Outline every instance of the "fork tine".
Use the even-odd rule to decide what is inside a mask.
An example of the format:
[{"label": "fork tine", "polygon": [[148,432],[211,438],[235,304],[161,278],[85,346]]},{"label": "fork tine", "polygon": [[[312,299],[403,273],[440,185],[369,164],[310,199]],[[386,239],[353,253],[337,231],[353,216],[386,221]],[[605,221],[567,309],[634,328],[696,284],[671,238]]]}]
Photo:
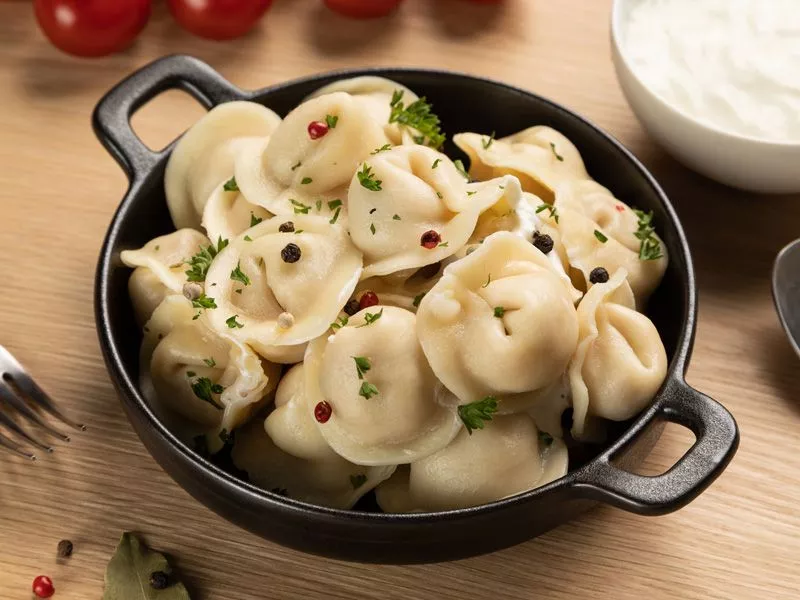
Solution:
[{"label": "fork tine", "polygon": [[3,449],[18,456],[25,458],[32,461],[36,461],[36,456],[23,450],[16,444],[1,434],[0,435],[0,449]]},{"label": "fork tine", "polygon": [[22,392],[31,398],[33,402],[67,425],[77,430],[86,431],[85,425],[77,423],[62,413],[51,399],[25,371],[20,371],[19,373],[11,374],[6,374],[7,378],[17,385]]},{"label": "fork tine", "polygon": [[31,422],[42,428],[50,434],[64,441],[69,442],[70,437],[57,430],[44,420],[26,404],[24,400],[18,397],[12,388],[2,379],[0,379],[0,402],[5,402],[11,406]]},{"label": "fork tine", "polygon": [[35,446],[49,453],[53,453],[53,448],[37,440],[29,434],[11,418],[0,410],[0,423]]}]

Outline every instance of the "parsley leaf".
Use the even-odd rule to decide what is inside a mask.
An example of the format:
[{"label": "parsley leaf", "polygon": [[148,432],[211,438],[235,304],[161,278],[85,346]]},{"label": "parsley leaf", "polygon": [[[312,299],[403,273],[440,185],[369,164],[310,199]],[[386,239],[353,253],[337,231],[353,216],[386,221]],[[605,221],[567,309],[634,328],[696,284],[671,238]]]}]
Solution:
[{"label": "parsley leaf", "polygon": [[293,205],[295,214],[308,214],[311,207],[300,202],[294,199],[289,199],[289,202]]},{"label": "parsley leaf", "polygon": [[363,187],[371,191],[381,191],[382,187],[381,188],[382,181],[374,178],[371,166],[366,163],[365,162],[361,170],[357,172],[357,176],[360,183]]},{"label": "parsley leaf", "polygon": [[231,192],[238,192],[239,188],[237,183],[235,177],[231,177],[229,180],[224,183],[223,187],[224,191]]},{"label": "parsley leaf", "polygon": [[482,144],[483,148],[488,150],[493,143],[495,139],[496,132],[494,130],[488,138],[486,138],[482,139]]},{"label": "parsley leaf", "polygon": [[237,319],[238,315],[234,315],[229,318],[226,321],[228,328],[233,329],[239,328],[243,328],[244,326],[243,324],[238,322]]},{"label": "parsley leaf", "polygon": [[371,364],[368,358],[360,356],[352,356],[353,360],[355,361],[358,378],[362,381],[364,378],[364,374],[371,369]]},{"label": "parsley leaf", "polygon": [[374,385],[364,380],[359,390],[359,395],[365,398],[365,399],[369,399],[373,396],[379,394],[378,388]]},{"label": "parsley leaf", "polygon": [[464,162],[459,159],[458,159],[454,161],[454,164],[459,172],[463,176],[468,180],[466,181],[470,181],[470,177],[463,163]]},{"label": "parsley leaf", "polygon": [[496,306],[498,307],[494,307],[494,316],[498,318],[502,318],[507,310],[502,306]]},{"label": "parsley leaf", "polygon": [[339,118],[338,116],[333,116],[328,114],[325,118],[325,122],[330,129],[336,128]]},{"label": "parsley leaf", "polygon": [[203,361],[208,367],[212,368],[216,366],[216,362],[214,358],[212,357],[213,358],[204,359]]},{"label": "parsley leaf", "polygon": [[334,330],[340,329],[348,324],[349,318],[346,314],[342,316],[338,317],[337,321],[330,324],[330,328]]},{"label": "parsley leaf", "polygon": [[337,221],[339,217],[341,211],[341,207],[337,207],[332,217],[329,221],[330,224],[335,224]]},{"label": "parsley leaf", "polygon": [[225,408],[213,398],[212,394],[220,394],[225,390],[220,384],[213,384],[209,378],[201,377],[191,384],[192,390],[196,397],[210,404],[221,411]]},{"label": "parsley leaf", "polygon": [[374,224],[373,222],[370,226],[370,230],[373,235],[375,235],[376,231],[376,229]]},{"label": "parsley leaf", "polygon": [[250,227],[253,227],[259,224],[263,221],[263,219],[255,216],[255,215],[251,210],[251,214]]},{"label": "parsley leaf", "polygon": [[248,286],[251,282],[248,276],[241,270],[240,266],[240,262],[237,262],[236,268],[231,272],[230,277],[231,280],[238,281],[242,283],[243,285]]},{"label": "parsley leaf", "polygon": [[594,235],[597,240],[604,244],[608,241],[608,237],[604,235],[601,231],[597,230],[594,230]]},{"label": "parsley leaf", "polygon": [[333,210],[342,206],[343,203],[341,199],[335,199],[337,200],[330,201],[327,203],[329,210]]},{"label": "parsley leaf", "polygon": [[419,307],[419,304],[426,294],[426,292],[423,292],[414,297],[413,301],[412,303],[414,307]]},{"label": "parsley leaf", "polygon": [[243,241],[251,242],[253,241],[251,237],[249,235],[245,235],[243,239],[245,240]]},{"label": "parsley leaf", "polygon": [[490,284],[492,278],[490,273],[487,278],[487,280],[485,284],[480,287],[485,288]]},{"label": "parsley leaf", "polygon": [[355,491],[365,484],[367,480],[367,476],[363,474],[356,475],[350,475],[349,479],[352,486]]},{"label": "parsley leaf", "polygon": [[495,397],[488,396],[479,401],[464,405],[458,406],[458,414],[470,435],[472,434],[473,430],[484,428],[487,421],[491,421],[495,412],[497,411],[497,402]]},{"label": "parsley leaf", "polygon": [[394,214],[392,218],[394,220],[401,220],[401,218],[398,214]]},{"label": "parsley leaf", "polygon": [[304,177],[301,181],[301,185],[307,185],[313,182],[313,179],[309,177]]},{"label": "parsley leaf", "polygon": [[373,323],[382,317],[383,309],[382,309],[377,313],[371,313],[367,312],[364,316],[365,323],[357,327],[365,327]]},{"label": "parsley leaf", "polygon": [[440,158],[436,158],[431,167],[431,169],[436,169],[440,163],[441,161],[441,159]]},{"label": "parsley leaf", "polygon": [[634,234],[636,238],[640,240],[639,256],[640,260],[656,260],[664,256],[659,241],[655,235],[655,230],[652,224],[654,215],[652,210],[648,213],[637,209],[633,209],[638,218],[638,230]]},{"label": "parsley leaf", "polygon": [[404,91],[396,90],[393,94],[390,104],[391,108],[389,123],[395,123],[415,129],[420,135],[414,137],[414,142],[436,148],[441,147],[447,137],[441,133],[441,122],[438,116],[432,112],[432,106],[426,102],[426,97],[420,98],[407,106],[402,102]]},{"label": "parsley leaf", "polygon": [[557,152],[555,144],[552,141],[550,144],[551,150],[555,157],[558,161],[563,162],[564,160],[563,156],[562,156]]},{"label": "parsley leaf", "polygon": [[540,213],[546,210],[549,212],[550,217],[554,219],[555,223],[558,224],[559,222],[559,215],[556,208],[554,206],[544,203],[539,205],[536,210],[536,214]]},{"label": "parsley leaf", "polygon": [[191,257],[187,264],[191,267],[186,272],[187,280],[191,282],[204,282],[206,277],[207,272],[213,260],[228,244],[228,240],[223,240],[220,236],[217,246],[212,245],[205,248],[201,247],[200,252]]},{"label": "parsley leaf", "polygon": [[371,152],[371,155],[375,155],[381,152],[388,151],[392,148],[391,144],[386,144]]},{"label": "parsley leaf", "polygon": [[204,292],[197,298],[192,301],[192,307],[200,309],[216,309],[217,307],[215,299],[207,296]]}]

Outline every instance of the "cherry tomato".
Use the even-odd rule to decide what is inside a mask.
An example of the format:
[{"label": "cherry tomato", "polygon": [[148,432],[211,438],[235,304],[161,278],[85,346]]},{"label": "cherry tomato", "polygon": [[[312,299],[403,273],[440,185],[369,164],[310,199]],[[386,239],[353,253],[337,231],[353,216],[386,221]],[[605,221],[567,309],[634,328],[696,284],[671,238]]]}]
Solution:
[{"label": "cherry tomato", "polygon": [[99,57],[123,50],[130,45],[145,26],[151,14],[151,0],[35,0],[34,5],[35,14],[40,27],[52,43],[64,52],[81,57]]},{"label": "cherry tomato", "polygon": [[385,16],[398,7],[402,0],[324,0],[327,7],[334,11],[346,16],[356,18],[372,18]]},{"label": "cherry tomato", "polygon": [[250,30],[270,7],[273,0],[168,0],[168,7],[173,16],[184,29],[200,37],[215,40],[227,40],[242,36]]}]

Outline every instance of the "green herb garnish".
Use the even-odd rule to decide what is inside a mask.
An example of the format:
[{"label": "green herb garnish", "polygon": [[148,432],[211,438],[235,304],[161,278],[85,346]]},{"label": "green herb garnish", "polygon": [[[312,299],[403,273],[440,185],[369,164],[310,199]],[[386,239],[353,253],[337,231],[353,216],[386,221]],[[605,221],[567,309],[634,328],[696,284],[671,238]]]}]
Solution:
[{"label": "green herb garnish", "polygon": [[369,359],[365,357],[359,356],[352,356],[353,359],[356,365],[357,374],[359,379],[362,380],[364,379],[364,374],[371,369],[371,365]]},{"label": "green herb garnish", "polygon": [[238,315],[234,315],[229,318],[226,321],[228,328],[232,329],[239,328],[243,328],[244,326],[243,324],[238,322],[237,319]]},{"label": "green herb garnish", "polygon": [[214,358],[212,357],[213,358],[204,359],[203,361],[207,366],[211,368],[215,367],[217,363],[216,362]]},{"label": "green herb garnish", "polygon": [[365,323],[358,327],[364,327],[370,325],[382,317],[383,309],[382,309],[377,313],[371,313],[367,312],[364,316]]},{"label": "green herb garnish", "polygon": [[382,181],[374,178],[372,168],[365,162],[361,170],[357,172],[357,176],[360,183],[363,187],[371,191],[381,191],[382,187],[381,188]]},{"label": "green herb garnish", "polygon": [[293,205],[295,214],[308,214],[311,207],[300,202],[294,199],[289,199],[289,202]]},{"label": "green herb garnish", "polygon": [[419,307],[419,304],[426,294],[426,291],[415,296],[412,303],[414,307]]},{"label": "green herb garnish", "polygon": [[335,211],[332,217],[329,221],[330,224],[335,224],[337,221],[339,217],[341,211],[341,207],[338,207]]},{"label": "green herb garnish", "polygon": [[656,260],[663,257],[663,253],[659,241],[655,235],[655,231],[652,222],[654,216],[653,211],[647,213],[637,209],[632,209],[638,218],[638,230],[634,234],[636,238],[640,240],[639,256],[640,260]]},{"label": "green herb garnish", "polygon": [[331,115],[327,114],[325,118],[325,121],[327,125],[330,129],[332,129],[336,127],[339,119],[339,118],[340,117]]},{"label": "green herb garnish", "polygon": [[502,306],[496,306],[498,307],[494,307],[494,316],[497,318],[502,318],[507,310]]},{"label": "green herb garnish", "polygon": [[494,130],[488,138],[483,138],[482,140],[482,144],[483,148],[488,150],[493,143],[495,139],[496,132]]},{"label": "green herb garnish", "polygon": [[204,293],[197,298],[192,301],[192,307],[200,309],[216,309],[217,307],[216,303],[214,298],[206,296],[206,294]]},{"label": "green herb garnish", "polygon": [[374,224],[373,222],[370,226],[370,230],[373,235],[375,235],[376,231],[376,229]]},{"label": "green herb garnish", "polygon": [[329,210],[333,210],[342,206],[343,203],[341,199],[335,199],[337,200],[330,201],[327,203]]},{"label": "green herb garnish", "polygon": [[185,263],[191,267],[186,272],[187,280],[191,282],[204,282],[206,277],[207,272],[213,260],[228,244],[228,240],[223,240],[220,236],[217,246],[212,245],[205,248],[201,248],[199,252],[193,256]]},{"label": "green herb garnish", "polygon": [[490,273],[487,277],[487,280],[485,284],[480,287],[485,288],[490,284],[492,278]]},{"label": "green herb garnish", "polygon": [[301,185],[307,185],[313,182],[313,179],[309,177],[304,177],[301,181]]},{"label": "green herb garnish", "polygon": [[291,167],[291,171],[294,171],[302,165],[302,164],[299,160],[296,164]]},{"label": "green herb garnish", "polygon": [[209,378],[201,377],[196,380],[191,386],[192,390],[196,397],[210,404],[221,411],[224,407],[213,398],[212,394],[220,394],[225,390],[220,384],[213,384]]},{"label": "green herb garnish", "polygon": [[238,192],[239,188],[235,177],[231,177],[229,180],[224,183],[223,187],[224,191],[231,192]]},{"label": "green herb garnish", "polygon": [[397,220],[397,221],[401,220],[401,218],[398,214],[394,214],[392,218],[393,220]]},{"label": "green herb garnish", "polygon": [[563,156],[562,156],[557,152],[555,144],[551,141],[550,144],[551,150],[555,157],[558,161],[563,162],[564,160]]},{"label": "green herb garnish", "polygon": [[558,224],[559,222],[559,215],[556,208],[552,205],[544,203],[539,205],[536,210],[536,215],[546,210],[549,212],[550,217],[554,219],[555,223]]},{"label": "green herb garnish", "polygon": [[347,314],[342,316],[338,317],[337,321],[330,324],[330,328],[334,330],[340,329],[348,324],[349,320]]},{"label": "green herb garnish", "polygon": [[241,270],[240,266],[240,262],[237,262],[236,268],[231,272],[230,277],[231,280],[238,281],[242,283],[243,285],[248,286],[251,282],[248,276]]},{"label": "green herb garnish", "polygon": [[254,213],[251,210],[251,214],[250,227],[253,227],[259,224],[263,221],[263,218],[256,217]]},{"label": "green herb garnish", "polygon": [[470,181],[470,177],[463,163],[464,162],[459,159],[454,160],[454,164],[457,169],[462,176],[464,176],[467,181]]},{"label": "green herb garnish", "polygon": [[245,235],[243,239],[247,242],[251,242],[253,241],[251,237],[249,235]]},{"label": "green herb garnish", "polygon": [[441,123],[439,117],[432,112],[432,106],[426,102],[426,97],[419,98],[406,107],[402,101],[405,92],[397,89],[393,94],[390,104],[391,108],[389,123],[395,123],[415,129],[420,135],[414,137],[414,141],[419,144],[424,144],[434,148],[440,148],[447,137],[441,133]]},{"label": "green herb garnish", "polygon": [[597,230],[594,230],[594,235],[597,240],[604,244],[608,241],[608,237],[604,235],[601,231]]},{"label": "green herb garnish", "polygon": [[439,158],[436,159],[435,159],[432,165],[431,169],[436,169],[442,160]]},{"label": "green herb garnish", "polygon": [[371,152],[371,155],[375,155],[381,152],[388,151],[392,148],[391,144],[386,144]]},{"label": "green herb garnish", "polygon": [[363,381],[359,390],[359,395],[363,397],[368,400],[373,396],[379,394],[378,388],[374,385],[366,381]]},{"label": "green herb garnish", "polygon": [[464,405],[458,407],[458,414],[470,435],[472,434],[473,430],[484,428],[487,421],[491,421],[497,410],[497,402],[495,397],[488,396],[479,401]]}]

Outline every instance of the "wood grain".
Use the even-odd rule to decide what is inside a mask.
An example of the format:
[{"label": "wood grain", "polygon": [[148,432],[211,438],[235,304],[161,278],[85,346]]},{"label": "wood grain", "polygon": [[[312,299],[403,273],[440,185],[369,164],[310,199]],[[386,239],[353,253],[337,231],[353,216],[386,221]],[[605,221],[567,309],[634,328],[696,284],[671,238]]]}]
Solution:
[{"label": "wood grain", "polygon": [[[37,32],[29,2],[0,3],[0,282],[0,339],[62,404],[91,428],[35,466],[0,456],[0,598],[28,599],[32,578],[43,572],[55,578],[58,600],[83,600],[101,597],[104,567],[123,529],[139,530],[154,547],[172,554],[200,599],[308,598],[317,599],[606,598],[793,598],[800,587],[800,453],[798,449],[800,366],[778,326],[769,293],[769,270],[776,251],[800,233],[800,197],[762,198],[725,189],[685,170],[654,145],[633,117],[617,86],[609,56],[607,23],[611,0],[508,0],[497,10],[456,0],[409,0],[395,17],[365,24],[330,16],[317,0],[279,1],[255,33],[229,45],[203,42],[179,31],[160,4],[144,36],[129,52],[103,60],[81,61],[60,55]],[[199,505],[167,477],[146,452],[123,415],[101,361],[92,314],[93,273],[101,239],[127,181],[95,139],[88,122],[93,105],[105,91],[132,70],[160,56],[175,52],[191,53],[208,62],[241,87],[252,88],[341,66],[400,65],[449,68],[489,76],[539,92],[580,112],[619,138],[650,167],[672,197],[689,235],[700,279],[700,326],[688,381],[730,407],[742,429],[741,451],[723,477],[687,509],[663,518],[641,518],[605,507],[529,543],[493,555],[447,564],[409,567],[362,566],[311,557],[267,543],[229,524]],[[186,97],[174,92],[136,116],[136,126],[146,140],[162,146],[201,113]],[[659,445],[646,469],[654,473],[668,467],[686,443],[686,432],[673,427]],[[55,564],[56,543],[63,537],[75,541],[75,555],[64,565]]]}]

